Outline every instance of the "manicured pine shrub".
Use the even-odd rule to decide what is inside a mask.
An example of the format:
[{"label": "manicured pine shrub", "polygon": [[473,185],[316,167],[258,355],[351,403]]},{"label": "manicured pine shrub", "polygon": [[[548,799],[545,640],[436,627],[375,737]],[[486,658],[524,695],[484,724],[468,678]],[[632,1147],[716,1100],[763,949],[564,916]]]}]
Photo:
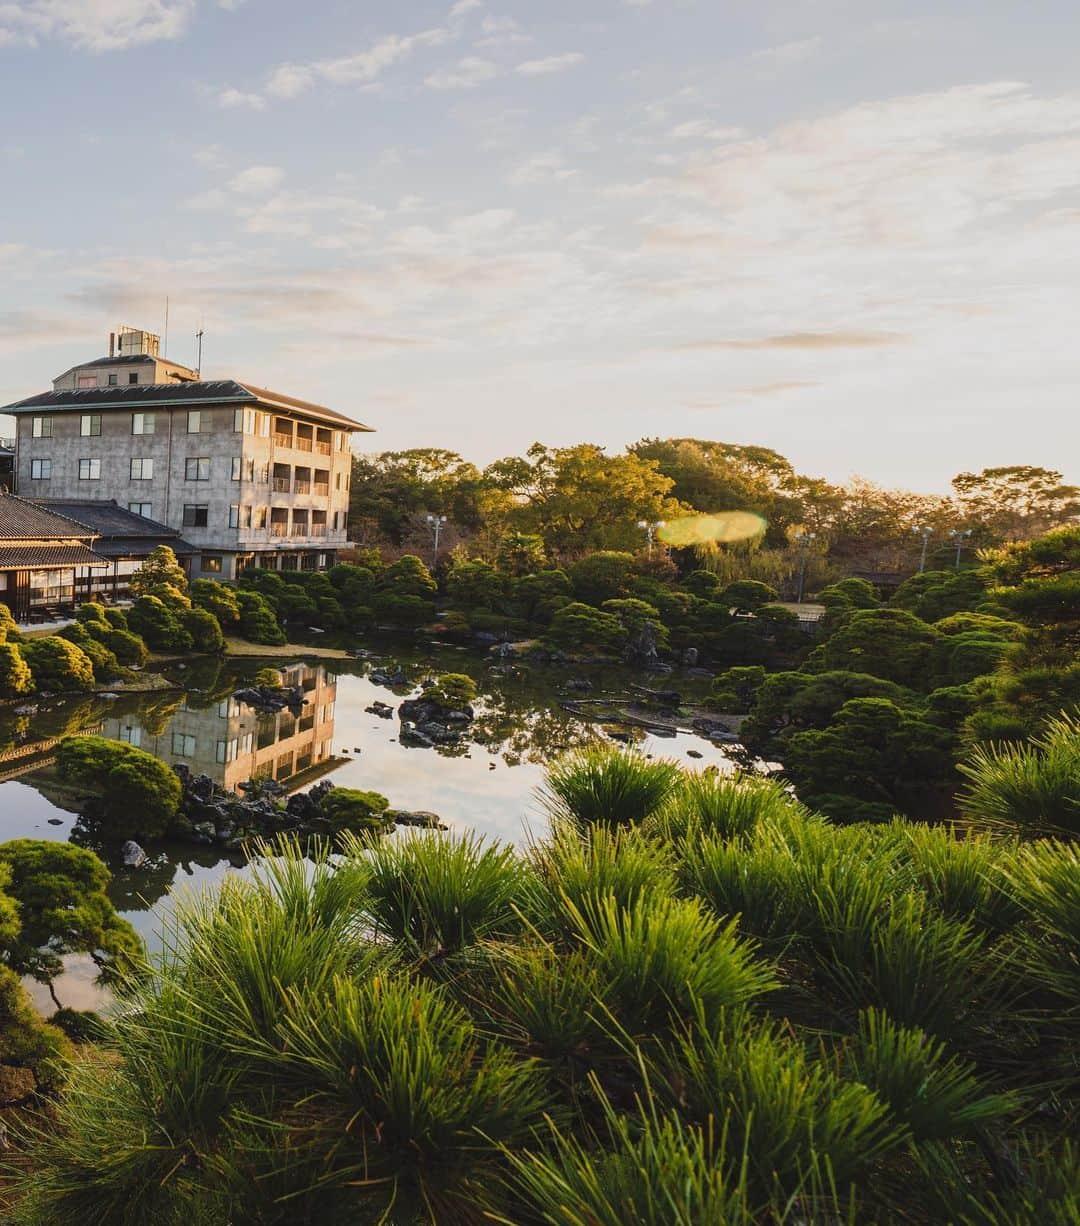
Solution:
[{"label": "manicured pine shrub", "polygon": [[120,664],[130,667],[143,667],[147,661],[149,652],[142,638],[126,629],[111,626],[105,633],[104,643],[115,656]]},{"label": "manicured pine shrub", "polygon": [[92,660],[80,647],[66,638],[58,635],[50,635],[45,637],[26,639],[19,648],[33,675],[33,688],[37,691],[64,692],[93,690],[95,681]]},{"label": "manicured pine shrub", "polygon": [[638,823],[658,811],[682,783],[683,778],[678,764],[667,761],[651,761],[633,750],[621,750],[597,744],[575,752],[555,763],[548,773],[547,781],[541,793],[541,799],[551,816],[572,821],[583,827],[593,824],[624,825]]},{"label": "manicured pine shrub", "polygon": [[359,833],[370,830],[375,831],[385,829],[388,824],[384,815],[389,806],[388,799],[376,792],[350,788],[335,787],[322,798],[318,810],[318,818],[326,827],[327,833],[336,834],[346,831]]},{"label": "manicured pine shrub", "polygon": [[94,792],[95,808],[102,816],[109,834],[119,838],[135,834],[151,836],[162,834],[178,811],[182,790],[178,776],[160,759],[131,745],[95,736],[67,737],[57,749],[57,767],[61,777],[74,786]]},{"label": "manicured pine shrub", "polygon": [[224,649],[224,638],[221,627],[216,617],[204,608],[195,607],[181,612],[179,619],[183,629],[191,639],[195,652],[216,653]]},{"label": "manicured pine shrub", "polygon": [[17,644],[13,642],[0,642],[0,699],[10,699],[20,697],[31,692],[33,688],[33,680],[31,670]]},{"label": "manicured pine shrub", "polygon": [[184,652],[192,650],[193,644],[190,634],[184,629],[181,619],[182,609],[167,604],[155,594],[139,595],[128,612],[128,626],[131,631],[141,636],[150,650],[168,652]]},{"label": "manicured pine shrub", "polygon": [[248,641],[270,645],[281,645],[287,641],[273,608],[262,594],[240,588],[236,594],[240,611],[239,634]]},{"label": "manicured pine shrub", "polygon": [[0,603],[0,643],[9,642],[18,642],[22,637],[9,608],[6,604]]}]

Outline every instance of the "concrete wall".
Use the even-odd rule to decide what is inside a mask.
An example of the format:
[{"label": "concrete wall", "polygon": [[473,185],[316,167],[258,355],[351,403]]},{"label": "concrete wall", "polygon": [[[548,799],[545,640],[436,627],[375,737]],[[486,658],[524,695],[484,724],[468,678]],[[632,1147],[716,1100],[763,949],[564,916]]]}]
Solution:
[{"label": "concrete wall", "polygon": [[[251,412],[242,415],[248,432],[236,430],[233,406],[200,407],[197,433],[189,429],[189,406],[139,410],[102,408],[100,437],[81,434],[82,411],[62,410],[47,414],[52,424],[52,437],[33,438],[33,413],[18,415],[17,488],[22,497],[36,498],[114,499],[123,506],[150,502],[150,516],[180,531],[186,540],[207,554],[221,554],[221,570],[205,569],[197,556],[191,573],[235,578],[235,553],[288,549],[331,551],[346,543],[351,459],[347,433],[331,430],[331,455],[280,444],[273,431],[263,437]],[[292,525],[296,510],[306,510],[309,526],[315,510],[327,513],[326,535],[294,535]],[[271,507],[289,512],[289,535],[279,538],[271,532]],[[154,434],[133,434],[133,412],[154,413]],[[131,479],[131,459],[153,460],[153,479]],[[101,476],[96,480],[79,479],[80,459],[98,459]],[[184,507],[206,506],[207,525],[184,524]],[[33,459],[50,459],[52,467],[48,481],[31,478]],[[274,465],[288,467],[290,488],[287,492],[273,488]],[[296,469],[311,469],[311,484],[308,492],[296,492]],[[207,460],[208,480],[189,473],[188,460]],[[315,493],[314,470],[327,472],[329,493]],[[239,524],[232,524],[232,507],[252,507],[252,526],[246,526],[246,511],[239,511]],[[296,413],[287,414],[292,424],[318,425]],[[266,527],[257,528],[260,507],[266,507]]]}]

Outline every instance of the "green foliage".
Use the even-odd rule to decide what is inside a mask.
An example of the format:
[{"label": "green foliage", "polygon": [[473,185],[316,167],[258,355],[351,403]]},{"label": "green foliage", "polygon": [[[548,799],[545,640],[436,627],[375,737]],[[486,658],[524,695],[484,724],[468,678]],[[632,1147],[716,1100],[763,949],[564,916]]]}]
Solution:
[{"label": "green foliage", "polygon": [[1067,834],[1080,837],[1080,721],[1065,715],[1049,722],[1044,732],[1027,745],[977,745],[958,769],[969,782],[959,797],[961,810],[973,821],[1027,835]]},{"label": "green foliage", "polygon": [[136,599],[142,596],[155,596],[163,600],[177,604],[187,604],[188,581],[182,567],[178,563],[175,553],[169,546],[161,545],[156,547],[129,579],[129,588],[131,596]]},{"label": "green foliage", "polygon": [[817,595],[817,600],[828,608],[841,610],[870,609],[879,607],[881,602],[872,584],[866,580],[850,577],[828,585],[820,590]]},{"label": "green foliage", "polygon": [[621,826],[639,823],[658,811],[680,785],[682,778],[678,764],[666,761],[650,761],[634,750],[623,750],[597,745],[579,750],[561,759],[549,769],[542,797],[545,806],[552,815],[586,828],[595,824]]},{"label": "green foliage", "polygon": [[38,1015],[17,974],[10,967],[0,964],[0,1064],[32,1069],[41,1090],[56,1089],[63,1080],[71,1053],[70,1045],[61,1030],[44,1022]]},{"label": "green foliage", "polygon": [[778,599],[778,592],[767,584],[752,580],[740,580],[730,584],[710,597],[711,600],[738,613],[751,613]]},{"label": "green foliage", "polygon": [[377,831],[386,828],[386,819],[382,816],[390,805],[388,799],[379,793],[350,788],[334,787],[320,802],[318,813],[319,818],[328,828],[328,833],[337,834],[346,831],[360,833],[369,830]]},{"label": "green foliage", "polygon": [[564,605],[555,612],[545,637],[556,646],[573,649],[578,648],[616,653],[621,652],[627,641],[626,631],[620,619],[612,613],[600,610],[578,601]]},{"label": "green foliage", "polygon": [[242,637],[251,642],[272,645],[281,645],[287,641],[273,608],[264,596],[258,592],[241,589],[236,593],[240,612],[239,632]]},{"label": "green foliage", "polygon": [[428,568],[421,559],[413,555],[406,554],[384,569],[378,578],[377,585],[381,592],[388,592],[398,597],[417,597],[427,599],[433,599],[437,591],[437,585]]},{"label": "green foliage", "polygon": [[890,608],[909,611],[926,622],[937,622],[949,616],[973,610],[985,599],[987,580],[982,570],[928,571],[916,575],[902,583],[889,601]]},{"label": "green foliage", "polygon": [[33,680],[30,667],[27,663],[19,646],[13,642],[0,642],[0,699],[10,699],[22,696],[33,690]]},{"label": "green foliage", "polygon": [[890,608],[858,610],[812,654],[811,661],[817,671],[843,670],[874,675],[898,684],[918,689],[928,688],[927,681],[932,675],[933,650],[940,637],[939,633],[910,612]]},{"label": "green foliage", "polygon": [[11,642],[18,642],[21,636],[16,623],[7,604],[0,603],[0,643]]},{"label": "green foliage", "polygon": [[95,736],[80,736],[66,738],[57,749],[57,768],[62,778],[75,787],[94,793],[93,810],[101,815],[110,837],[122,838],[134,835],[161,835],[177,813],[181,797],[181,785],[178,777],[164,762],[137,747]]},{"label": "green foliage", "polygon": [[544,570],[547,564],[547,558],[542,537],[538,535],[518,532],[509,532],[499,542],[497,557],[497,566],[503,573],[515,578],[536,574]]},{"label": "green foliage", "polygon": [[833,799],[837,794],[886,808],[861,811],[868,817],[885,814],[889,807],[915,815],[932,800],[934,793],[949,789],[954,780],[953,763],[954,738],[948,730],[919,717],[886,698],[855,698],[844,704],[826,729],[797,732],[786,741],[784,771],[794,783],[801,799],[838,819],[850,819],[854,810],[845,806],[842,812]]},{"label": "green foliage", "polygon": [[84,848],[56,842],[22,839],[0,844],[0,860],[10,879],[4,890],[17,903],[21,930],[16,940],[5,941],[9,965],[22,974],[29,974],[44,983],[52,982],[63,970],[61,959],[67,953],[92,953],[104,978],[114,978],[138,958],[142,946],[131,925],[117,915],[107,895],[110,873],[97,856]]},{"label": "green foliage", "polygon": [[150,650],[166,652],[186,652],[193,649],[193,640],[184,627],[181,616],[185,610],[181,607],[168,604],[159,596],[152,594],[142,594],[137,597],[128,613],[128,624],[130,631],[141,636]]},{"label": "green foliage", "polygon": [[205,608],[193,607],[180,613],[180,622],[184,631],[191,639],[194,651],[204,653],[215,653],[224,649],[224,638],[221,626],[216,616]]},{"label": "green foliage", "polygon": [[32,673],[34,690],[56,692],[88,691],[94,688],[94,674],[92,660],[80,647],[66,638],[56,635],[23,640],[19,645],[19,651]]},{"label": "green foliage", "polygon": [[195,580],[191,585],[190,593],[193,604],[196,608],[204,610],[213,615],[221,627],[225,629],[235,626],[240,618],[240,609],[236,589],[228,585],[212,580],[203,578]]},{"label": "green foliage", "polygon": [[[90,660],[96,682],[108,681],[122,674],[117,657],[104,643],[90,634],[86,628],[87,623],[83,621],[74,623],[61,629],[57,633],[59,637],[65,638],[79,647]],[[107,624],[102,620],[93,624],[98,627],[103,637],[108,635]]]},{"label": "green foliage", "polygon": [[634,569],[634,556],[628,552],[608,551],[599,551],[583,557],[569,568],[569,575],[574,593],[581,602],[599,607],[604,601],[624,598],[629,593]]},{"label": "green foliage", "polygon": [[115,656],[121,665],[141,667],[147,662],[148,652],[145,644],[141,637],[126,629],[111,626],[105,633],[104,643]]},{"label": "green foliage", "polygon": [[764,667],[759,665],[751,666],[736,666],[726,670],[713,680],[710,694],[707,704],[715,710],[731,713],[744,713],[749,711],[759,690],[764,683],[767,675]]},{"label": "green foliage", "polygon": [[478,690],[476,682],[466,674],[456,673],[445,673],[438,676],[431,685],[424,686],[423,697],[451,709],[460,709],[468,707],[477,698]]},{"label": "green foliage", "polygon": [[467,610],[477,608],[496,609],[501,607],[507,593],[508,585],[506,576],[489,563],[479,560],[455,560],[447,571],[445,582],[446,593],[457,607]]}]

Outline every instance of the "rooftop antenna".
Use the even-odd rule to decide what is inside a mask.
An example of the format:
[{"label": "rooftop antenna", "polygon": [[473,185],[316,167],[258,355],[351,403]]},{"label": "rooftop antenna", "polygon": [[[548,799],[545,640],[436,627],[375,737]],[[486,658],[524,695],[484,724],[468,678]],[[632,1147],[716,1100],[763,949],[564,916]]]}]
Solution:
[{"label": "rooftop antenna", "polygon": [[202,349],[204,331],[202,325],[196,335],[197,349],[196,372],[197,377],[201,379]]},{"label": "rooftop antenna", "polygon": [[161,357],[166,359],[167,355],[168,335],[169,303],[169,299],[166,295],[165,304],[163,339]]}]

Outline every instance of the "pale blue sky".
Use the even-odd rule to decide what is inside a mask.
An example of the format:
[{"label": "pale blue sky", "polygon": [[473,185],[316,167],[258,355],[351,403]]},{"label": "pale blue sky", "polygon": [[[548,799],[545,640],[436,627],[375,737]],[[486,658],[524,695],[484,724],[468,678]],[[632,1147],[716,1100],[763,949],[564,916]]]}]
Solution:
[{"label": "pale blue sky", "polygon": [[206,327],[204,374],[235,375],[334,406],[379,428],[365,447],[448,446],[482,462],[542,441],[622,444],[645,435],[690,435],[777,447],[803,470],[841,481],[851,474],[936,491],[958,470],[1010,462],[1053,464],[1080,480],[1077,322],[1080,317],[1080,7],[1076,3],[895,0],[418,0],[0,0],[0,404],[44,388],[59,370],[104,351],[108,331],[122,323],[159,329],[166,295],[171,299],[169,356],[190,362],[196,328]]}]

